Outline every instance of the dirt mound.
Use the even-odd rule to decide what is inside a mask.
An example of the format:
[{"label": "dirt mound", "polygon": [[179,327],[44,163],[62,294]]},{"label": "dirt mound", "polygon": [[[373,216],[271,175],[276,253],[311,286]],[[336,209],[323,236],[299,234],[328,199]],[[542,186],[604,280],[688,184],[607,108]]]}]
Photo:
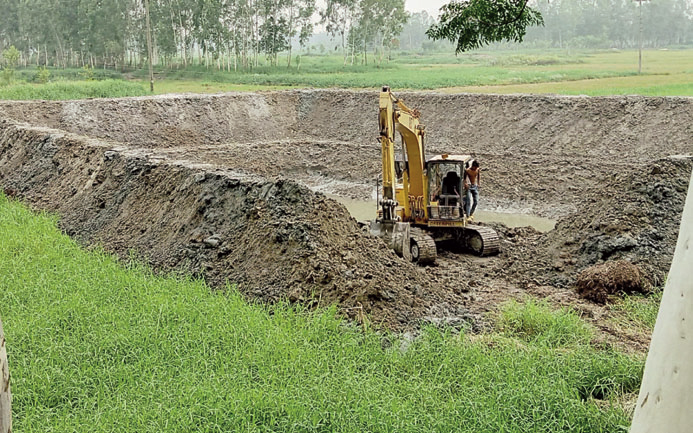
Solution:
[{"label": "dirt mound", "polygon": [[663,283],[672,260],[688,186],[693,168],[693,159],[689,157],[672,157],[654,161],[623,173],[614,173],[611,179],[605,182],[601,191],[586,193],[579,212],[559,220],[555,229],[535,240],[533,245],[523,245],[527,259],[514,261],[508,272],[522,274],[525,281],[562,287],[574,285],[576,273],[592,265],[615,260],[626,260],[638,266],[649,284],[657,286]]},{"label": "dirt mound", "polygon": [[582,271],[577,277],[576,288],[578,294],[584,298],[600,303],[606,303],[609,297],[613,295],[620,294],[645,293],[649,292],[649,287],[645,281],[642,274],[637,266],[625,260],[615,260],[589,267]]},{"label": "dirt mound", "polygon": [[0,125],[3,131],[0,149],[0,182],[4,188],[39,208],[59,212],[61,227],[70,235],[88,245],[96,244],[127,258],[134,251],[159,269],[181,269],[203,276],[215,287],[224,288],[227,281],[252,298],[273,302],[285,299],[316,305],[339,304],[347,316],[362,317],[392,329],[413,327],[429,316],[459,317],[467,315],[459,294],[427,279],[424,271],[398,257],[379,239],[365,233],[342,205],[293,182],[267,179],[191,164],[168,163],[157,160],[151,152],[109,146],[105,143],[46,129],[20,127],[4,120]]}]

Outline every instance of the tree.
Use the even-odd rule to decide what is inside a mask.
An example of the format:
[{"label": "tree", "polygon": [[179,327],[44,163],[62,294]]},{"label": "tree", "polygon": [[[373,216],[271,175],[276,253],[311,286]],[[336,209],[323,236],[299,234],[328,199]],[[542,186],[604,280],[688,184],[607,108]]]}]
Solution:
[{"label": "tree", "polygon": [[348,38],[352,31],[358,8],[357,0],[327,0],[326,8],[320,12],[322,24],[326,24],[326,31],[333,37],[338,35],[341,39],[341,43],[344,60],[344,65],[346,65],[349,54],[347,47]]},{"label": "tree", "polygon": [[313,33],[313,24],[311,19],[315,11],[315,0],[286,0],[285,8],[287,19],[287,38],[289,42],[288,51],[288,58],[287,67],[291,67],[292,53],[292,47],[291,40],[298,35],[300,47],[303,47]]},{"label": "tree", "polygon": [[394,40],[398,37],[409,17],[404,8],[404,0],[359,0],[358,5],[358,12],[356,16],[356,23],[350,31],[350,40],[360,48],[364,59],[364,63],[367,63],[367,51],[369,46],[373,46],[374,54],[380,53],[379,59],[382,60],[386,48],[390,48]]},{"label": "tree", "polygon": [[455,43],[457,53],[479,48],[491,42],[510,41],[521,42],[525,36],[527,27],[533,25],[543,25],[543,19],[540,13],[527,5],[528,0],[462,0],[458,2],[454,1],[441,7],[442,13],[439,23],[430,27],[426,34],[434,40],[447,39]]},{"label": "tree", "polygon": [[421,49],[422,45],[427,39],[425,35],[426,30],[436,23],[436,20],[425,11],[421,11],[412,14],[410,18],[404,27],[400,35],[401,43],[401,48],[409,50],[416,50]]},{"label": "tree", "polygon": [[388,51],[388,61],[391,54],[391,50],[394,45],[399,43],[398,38],[402,31],[405,24],[409,18],[409,14],[405,9],[405,4],[404,0],[382,0],[377,2],[376,15],[378,17],[377,24],[378,24],[377,33],[380,43],[380,50],[381,56],[384,55],[386,48]]}]

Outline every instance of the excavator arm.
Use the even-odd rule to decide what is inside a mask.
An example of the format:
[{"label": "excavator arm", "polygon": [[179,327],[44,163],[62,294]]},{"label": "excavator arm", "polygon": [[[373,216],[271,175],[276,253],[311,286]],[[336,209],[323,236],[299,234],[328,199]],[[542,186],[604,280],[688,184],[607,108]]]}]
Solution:
[{"label": "excavator arm", "polygon": [[394,149],[395,139],[395,131],[401,135],[403,146],[406,153],[407,169],[404,174],[405,180],[402,206],[404,210],[404,220],[412,219],[412,201],[416,201],[415,208],[425,213],[425,201],[427,185],[425,171],[425,151],[424,147],[425,127],[419,123],[420,113],[416,110],[412,110],[394,96],[388,86],[384,86],[380,95],[380,109],[379,113],[380,129],[380,140],[382,147],[383,185],[383,199],[396,200],[396,183]]}]

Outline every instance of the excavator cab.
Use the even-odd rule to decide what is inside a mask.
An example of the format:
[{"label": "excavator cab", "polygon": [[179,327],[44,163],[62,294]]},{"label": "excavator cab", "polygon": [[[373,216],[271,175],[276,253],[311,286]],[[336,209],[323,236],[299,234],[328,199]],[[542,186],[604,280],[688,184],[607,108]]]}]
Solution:
[{"label": "excavator cab", "polygon": [[430,219],[451,220],[462,220],[464,216],[464,190],[463,185],[465,165],[470,156],[462,155],[439,155],[427,161],[427,168],[430,196],[429,201],[428,212]]}]

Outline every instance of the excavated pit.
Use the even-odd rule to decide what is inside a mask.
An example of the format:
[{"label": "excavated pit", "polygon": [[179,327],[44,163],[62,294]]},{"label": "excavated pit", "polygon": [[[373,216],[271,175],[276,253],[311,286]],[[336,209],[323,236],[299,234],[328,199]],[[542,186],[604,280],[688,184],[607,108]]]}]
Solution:
[{"label": "excavated pit", "polygon": [[575,305],[582,303],[569,289],[579,270],[615,258],[643,264],[643,274],[656,284],[666,274],[671,259],[691,168],[690,158],[669,156],[690,154],[693,131],[693,100],[689,98],[518,96],[418,93],[398,94],[408,105],[420,109],[428,134],[427,153],[471,153],[483,163],[482,210],[533,214],[559,219],[555,230],[545,233],[495,225],[504,238],[501,256],[481,259],[442,250],[438,266],[418,269],[395,256],[378,240],[364,234],[344,207],[320,193],[371,201],[380,164],[377,124],[377,92],[324,90],[299,91],[146,97],[107,100],[0,102],[0,185],[8,195],[18,196],[36,208],[58,212],[63,230],[87,245],[98,244],[125,257],[132,249],[159,269],[181,269],[205,276],[216,288],[230,282],[250,297],[272,301],[286,298],[310,304],[338,303],[349,317],[370,316],[373,321],[397,330],[415,326],[423,319],[447,323],[479,323],[479,315],[505,299],[531,293],[544,296],[552,290]]}]

